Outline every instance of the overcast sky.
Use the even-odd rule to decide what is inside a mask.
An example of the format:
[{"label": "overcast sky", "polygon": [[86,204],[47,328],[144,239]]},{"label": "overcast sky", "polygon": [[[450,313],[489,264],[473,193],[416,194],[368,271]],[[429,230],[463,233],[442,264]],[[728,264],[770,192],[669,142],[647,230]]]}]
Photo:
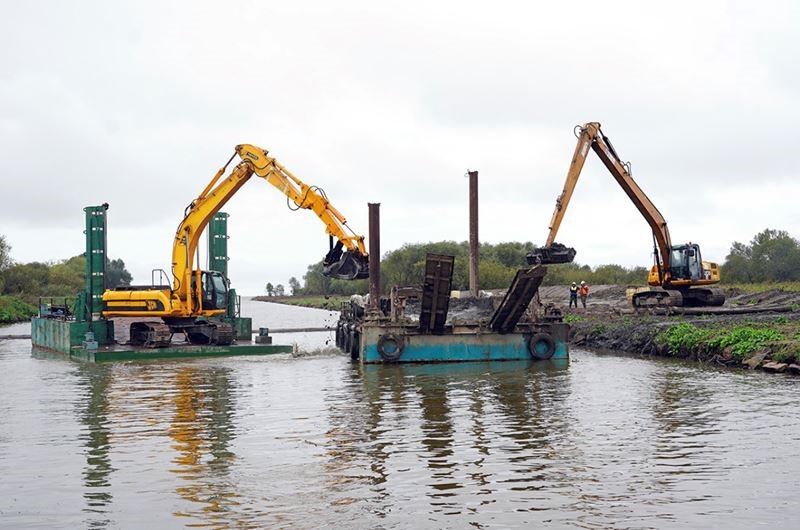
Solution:
[{"label": "overcast sky", "polygon": [[[383,252],[407,242],[468,239],[466,169],[480,170],[480,239],[486,242],[543,241],[575,144],[574,125],[599,120],[622,158],[632,162],[634,177],[667,218],[674,242],[700,242],[705,259],[723,262],[733,240],[748,241],[764,227],[783,229],[800,238],[800,158],[795,138],[800,116],[800,10],[795,2],[339,2],[4,2],[0,19],[0,198],[0,227],[17,262],[61,260],[84,251],[82,206],[109,202],[109,255],[123,259],[137,282],[148,283],[151,268],[169,268],[172,237],[186,207],[241,142],[261,146],[307,183],[322,187],[356,232],[367,235],[367,202],[380,202]],[[323,224],[309,211],[290,212],[280,192],[255,177],[228,203],[232,284],[243,294],[261,294],[265,282],[285,283],[328,251]],[[591,264],[650,265],[653,241],[647,225],[593,154],[584,170],[557,240],[578,248],[577,262]]]}]

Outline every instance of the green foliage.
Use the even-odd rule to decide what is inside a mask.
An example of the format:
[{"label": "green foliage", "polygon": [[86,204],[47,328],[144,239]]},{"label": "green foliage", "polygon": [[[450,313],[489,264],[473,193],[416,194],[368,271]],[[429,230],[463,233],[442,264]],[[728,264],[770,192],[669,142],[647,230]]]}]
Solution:
[{"label": "green foliage", "polygon": [[671,353],[675,353],[686,352],[695,350],[708,339],[709,335],[708,330],[686,323],[682,322],[658,334],[655,339],[656,344],[666,346]]},{"label": "green foliage", "polygon": [[[386,254],[381,261],[382,292],[386,293],[394,285],[406,286],[419,285],[422,281],[427,253],[455,256],[452,286],[454,290],[468,290],[468,242],[442,241],[437,242],[408,244]],[[503,289],[509,286],[517,270],[527,266],[526,256],[535,246],[529,242],[504,242],[493,245],[486,243],[480,245],[480,263],[479,267],[480,285],[481,289]],[[636,284],[643,285],[646,281],[648,270],[642,266],[629,269],[616,265],[603,265],[594,269],[573,263],[549,266],[547,275],[544,280],[546,285],[560,285],[584,280],[591,284]],[[341,294],[346,295],[367,292],[368,280],[353,281],[333,280],[322,275],[322,262],[310,265],[303,277],[304,285],[301,291],[305,294]]]},{"label": "green foliage", "polygon": [[741,359],[772,342],[783,340],[783,334],[779,331],[769,328],[758,328],[751,325],[747,325],[720,329],[702,328],[688,323],[682,322],[658,334],[655,338],[656,344],[667,347],[668,351],[672,354],[708,351],[720,351],[729,348],[737,359]]},{"label": "green foliage", "polygon": [[[79,255],[56,263],[43,263],[37,262],[13,264],[5,270],[0,273],[0,294],[11,295],[20,297],[29,303],[36,303],[39,296],[73,296],[85,286],[85,256]],[[109,288],[121,285],[129,285],[132,278],[130,273],[126,270],[124,262],[119,259],[107,261],[106,278]]]},{"label": "green foliage", "polygon": [[17,297],[9,296],[0,296],[0,323],[12,323],[26,320],[38,313],[37,308]]},{"label": "green foliage", "polygon": [[800,241],[790,236],[788,232],[782,230],[766,229],[754,237],[749,244],[734,242],[728,255],[722,267],[721,275],[724,282],[779,282],[800,280]]},{"label": "green foliage", "polygon": [[734,355],[738,358],[742,358],[746,355],[750,354],[762,347],[769,342],[782,340],[783,336],[779,331],[773,329],[757,328],[747,326],[732,329],[710,341],[709,345],[713,348],[718,349],[723,349],[730,347]]},{"label": "green foliage", "polygon": [[122,286],[130,286],[132,281],[132,276],[129,271],[125,268],[125,262],[121,259],[107,260],[106,271],[106,286],[110,289]]},{"label": "green foliage", "polygon": [[290,295],[295,296],[301,294],[301,285],[299,281],[294,276],[289,279],[288,284],[290,291]]},{"label": "green foliage", "polygon": [[563,318],[563,322],[569,324],[571,324],[583,321],[585,318],[579,315],[573,314],[566,314]]},{"label": "green foliage", "polygon": [[4,236],[0,234],[0,273],[12,265],[12,261],[10,252],[12,248],[8,244]]},{"label": "green foliage", "polygon": [[[308,266],[306,273],[303,276],[304,284],[303,289],[293,290],[294,294],[300,291],[305,295],[329,295],[333,294],[342,295],[362,294],[368,292],[368,279],[351,281],[335,279],[330,278],[323,275],[323,265],[321,261]],[[299,281],[296,286],[299,288]]]},{"label": "green foliage", "polygon": [[552,265],[548,266],[548,273],[544,280],[544,285],[565,285],[574,282],[579,283],[584,280],[591,285],[609,284],[626,285],[645,285],[649,270],[644,267],[627,268],[613,264],[601,265],[593,269],[587,265],[582,265],[575,263],[568,264]]}]

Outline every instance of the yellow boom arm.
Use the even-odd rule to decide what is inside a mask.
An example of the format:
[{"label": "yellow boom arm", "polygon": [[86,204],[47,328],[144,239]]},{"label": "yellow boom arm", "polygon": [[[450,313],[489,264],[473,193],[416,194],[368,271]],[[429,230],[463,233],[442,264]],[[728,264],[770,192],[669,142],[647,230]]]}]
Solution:
[{"label": "yellow boom arm", "polygon": [[[191,274],[199,275],[195,282],[200,283],[200,271],[193,266],[202,233],[212,218],[225,204],[254,174],[264,179],[282,192],[299,208],[312,210],[324,223],[331,240],[331,248],[323,260],[326,275],[337,278],[348,279],[364,278],[368,276],[367,257],[363,236],[354,234],[347,226],[345,217],[332,206],[319,188],[306,185],[268,154],[266,150],[247,144],[236,146],[236,152],[211,180],[202,192],[189,206],[181,223],[177,229],[173,245],[172,270],[174,277],[174,290],[184,302],[191,300]],[[237,153],[242,160],[227,177],[221,178]],[[339,240],[334,246],[333,238]]]}]

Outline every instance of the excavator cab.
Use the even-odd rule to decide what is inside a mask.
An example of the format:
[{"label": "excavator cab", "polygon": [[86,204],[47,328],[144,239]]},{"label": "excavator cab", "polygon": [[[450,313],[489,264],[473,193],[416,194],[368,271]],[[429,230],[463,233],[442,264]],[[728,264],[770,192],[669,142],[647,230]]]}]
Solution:
[{"label": "excavator cab", "polygon": [[[228,301],[228,280],[222,273],[215,271],[201,271],[201,290],[202,306],[204,310],[226,310]],[[195,274],[192,277],[192,291],[196,300],[197,291],[196,287]]]},{"label": "excavator cab", "polygon": [[703,269],[699,245],[690,243],[688,244],[672,246],[670,252],[670,275],[673,280],[698,280],[703,279]]}]

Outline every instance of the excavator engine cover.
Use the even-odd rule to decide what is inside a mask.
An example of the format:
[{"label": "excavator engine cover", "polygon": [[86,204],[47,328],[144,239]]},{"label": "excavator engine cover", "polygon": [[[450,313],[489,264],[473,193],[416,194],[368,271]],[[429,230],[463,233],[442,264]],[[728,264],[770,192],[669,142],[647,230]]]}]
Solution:
[{"label": "excavator engine cover", "polygon": [[369,277],[369,273],[368,258],[349,251],[343,251],[336,261],[328,261],[327,258],[323,262],[323,274],[328,277],[345,280],[349,280],[364,279]]},{"label": "excavator engine cover", "polygon": [[531,252],[527,254],[526,258],[528,265],[535,265],[539,264],[544,265],[570,263],[574,260],[576,253],[575,249],[558,243],[554,243],[549,247],[534,248]]}]

